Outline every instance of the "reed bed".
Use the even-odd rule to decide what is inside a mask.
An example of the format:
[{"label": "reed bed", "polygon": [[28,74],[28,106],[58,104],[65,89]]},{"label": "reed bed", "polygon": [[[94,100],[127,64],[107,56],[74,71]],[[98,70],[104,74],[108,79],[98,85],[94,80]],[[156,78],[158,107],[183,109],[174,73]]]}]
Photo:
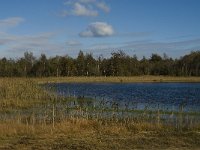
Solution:
[{"label": "reed bed", "polygon": [[[98,102],[92,99],[81,97],[75,97],[72,95],[67,97],[63,94],[57,95],[55,87],[45,87],[37,84],[39,80],[35,79],[12,79],[6,78],[4,79],[0,79],[0,149],[25,148],[46,149],[47,147],[53,149],[82,149],[103,149],[127,149],[140,148],[148,149],[173,148],[200,148],[200,117],[199,112],[183,112],[182,107],[177,111],[147,110],[149,109],[139,110],[134,107],[121,107],[115,102],[108,103],[103,100]],[[114,143],[111,146],[109,142]],[[177,140],[176,144],[173,139]],[[159,143],[151,143],[157,141]],[[167,138],[169,141],[165,142]]]}]

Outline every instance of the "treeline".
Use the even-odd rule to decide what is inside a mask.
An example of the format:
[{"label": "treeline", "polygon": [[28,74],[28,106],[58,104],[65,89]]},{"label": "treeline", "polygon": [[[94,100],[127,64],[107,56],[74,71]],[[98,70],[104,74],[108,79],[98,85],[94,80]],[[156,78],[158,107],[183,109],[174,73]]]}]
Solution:
[{"label": "treeline", "polygon": [[196,51],[184,56],[177,59],[173,59],[164,54],[161,56],[157,54],[152,54],[150,58],[143,57],[140,61],[135,54],[133,57],[128,55],[122,51],[112,52],[110,58],[104,58],[101,56],[95,59],[91,53],[84,54],[81,50],[76,59],[68,56],[59,56],[47,58],[45,54],[41,54],[40,58],[35,58],[32,52],[25,52],[23,57],[17,60],[4,58],[0,59],[0,77],[32,77],[67,76],[125,76],[148,75],[157,75],[180,76],[200,76],[200,51]]}]

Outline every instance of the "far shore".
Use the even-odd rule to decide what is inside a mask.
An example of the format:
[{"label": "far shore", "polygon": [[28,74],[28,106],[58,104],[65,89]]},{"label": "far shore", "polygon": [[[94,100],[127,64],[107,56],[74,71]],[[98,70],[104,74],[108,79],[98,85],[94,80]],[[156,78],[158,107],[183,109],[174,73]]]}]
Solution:
[{"label": "far shore", "polygon": [[[168,83],[185,83],[183,82],[190,83],[200,83],[200,77],[182,77],[164,76],[140,76],[122,77],[97,77],[91,76],[93,77],[88,77],[82,76],[84,77],[51,77],[33,78],[11,78],[14,79],[18,80],[23,79],[30,79],[40,84],[47,83],[161,83],[159,82]],[[0,80],[2,79],[4,78],[0,78]]]}]

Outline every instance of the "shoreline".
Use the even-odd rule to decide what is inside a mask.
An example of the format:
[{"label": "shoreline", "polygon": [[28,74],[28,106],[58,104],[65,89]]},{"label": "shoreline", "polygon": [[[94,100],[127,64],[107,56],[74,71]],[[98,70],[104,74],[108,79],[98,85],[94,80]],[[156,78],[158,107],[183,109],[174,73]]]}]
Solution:
[{"label": "shoreline", "polygon": [[[31,79],[35,81],[40,84],[47,83],[200,83],[200,77],[180,77],[162,76],[140,76],[122,77],[96,77],[90,76],[92,77],[54,77],[36,78],[28,78],[26,79]],[[20,79],[19,77],[18,79]]]}]

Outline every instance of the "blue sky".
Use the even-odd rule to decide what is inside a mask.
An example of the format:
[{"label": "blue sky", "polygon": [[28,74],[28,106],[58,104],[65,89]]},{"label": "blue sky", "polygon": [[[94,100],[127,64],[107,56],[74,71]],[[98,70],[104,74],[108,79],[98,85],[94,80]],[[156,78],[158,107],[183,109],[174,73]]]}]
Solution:
[{"label": "blue sky", "polygon": [[177,58],[189,53],[193,50],[200,50],[200,0],[1,0],[0,9],[0,58],[5,57],[17,58],[23,56],[24,51],[32,51],[37,56],[44,52],[47,56],[66,55],[76,57],[79,51],[90,52],[96,57],[101,54],[105,57],[109,57],[111,52],[119,50],[124,50],[127,54],[132,55],[136,54],[140,58],[143,56],[149,57],[153,53],[157,53],[161,55],[165,53],[174,58]]}]

